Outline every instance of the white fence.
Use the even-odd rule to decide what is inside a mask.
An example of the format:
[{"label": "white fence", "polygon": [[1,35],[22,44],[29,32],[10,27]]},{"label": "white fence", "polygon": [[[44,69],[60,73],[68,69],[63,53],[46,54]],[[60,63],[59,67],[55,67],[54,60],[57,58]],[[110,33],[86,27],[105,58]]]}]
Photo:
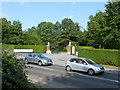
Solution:
[{"label": "white fence", "polygon": [[33,51],[33,49],[14,49],[14,52],[17,53],[32,53]]}]

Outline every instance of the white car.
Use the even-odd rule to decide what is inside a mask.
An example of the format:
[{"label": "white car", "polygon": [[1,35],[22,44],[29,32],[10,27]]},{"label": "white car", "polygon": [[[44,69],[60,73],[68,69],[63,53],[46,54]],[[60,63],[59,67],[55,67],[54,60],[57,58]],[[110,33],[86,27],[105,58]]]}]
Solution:
[{"label": "white car", "polygon": [[73,70],[86,72],[90,75],[94,75],[96,73],[104,73],[105,70],[104,67],[98,64],[97,64],[93,61],[87,58],[83,58],[77,57],[79,58],[70,58],[67,60],[66,61],[65,66],[65,70],[69,71]]}]

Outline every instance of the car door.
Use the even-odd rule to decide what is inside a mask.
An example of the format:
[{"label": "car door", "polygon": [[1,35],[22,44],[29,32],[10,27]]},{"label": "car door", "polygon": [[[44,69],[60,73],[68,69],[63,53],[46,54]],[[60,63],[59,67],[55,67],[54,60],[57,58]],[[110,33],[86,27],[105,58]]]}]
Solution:
[{"label": "car door", "polygon": [[34,53],[32,58],[31,58],[33,63],[36,63],[38,58],[39,57],[35,54]]},{"label": "car door", "polygon": [[84,71],[85,67],[84,61],[81,59],[77,59],[75,65],[76,70],[80,71]]},{"label": "car door", "polygon": [[39,59],[38,55],[34,55],[34,62],[33,60],[34,63],[38,63]]},{"label": "car door", "polygon": [[75,60],[76,59],[72,58],[70,59],[68,64],[71,66],[72,70],[76,70],[75,67]]},{"label": "car door", "polygon": [[28,62],[32,62],[33,54],[29,54],[27,58]]}]

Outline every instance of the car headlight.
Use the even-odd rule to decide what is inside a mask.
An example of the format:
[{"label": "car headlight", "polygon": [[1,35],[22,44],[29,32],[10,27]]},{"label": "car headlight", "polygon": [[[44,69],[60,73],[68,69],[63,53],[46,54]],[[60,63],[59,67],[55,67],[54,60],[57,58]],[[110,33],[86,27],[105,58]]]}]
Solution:
[{"label": "car headlight", "polygon": [[97,71],[101,69],[100,68],[96,68]]},{"label": "car headlight", "polygon": [[47,63],[47,61],[46,60],[42,60],[43,63]]}]

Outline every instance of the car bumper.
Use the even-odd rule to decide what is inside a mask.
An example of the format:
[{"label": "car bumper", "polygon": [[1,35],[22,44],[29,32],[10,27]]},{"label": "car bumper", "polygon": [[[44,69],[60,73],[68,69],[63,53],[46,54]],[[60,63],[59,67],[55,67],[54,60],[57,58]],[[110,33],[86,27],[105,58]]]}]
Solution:
[{"label": "car bumper", "polygon": [[53,63],[52,62],[49,62],[45,63],[41,63],[44,65],[53,65]]},{"label": "car bumper", "polygon": [[102,70],[98,70],[94,72],[96,73],[104,73],[105,70],[104,69]]}]

